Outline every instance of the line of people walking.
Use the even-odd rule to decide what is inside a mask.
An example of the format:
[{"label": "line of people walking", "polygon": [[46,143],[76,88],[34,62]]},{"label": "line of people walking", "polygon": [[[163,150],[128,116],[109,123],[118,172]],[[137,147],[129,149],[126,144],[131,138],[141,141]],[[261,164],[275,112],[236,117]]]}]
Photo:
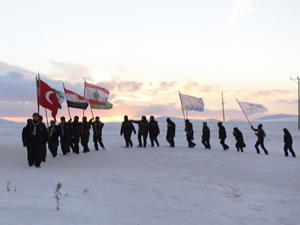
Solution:
[{"label": "line of people walking", "polygon": [[[61,116],[58,126],[54,120],[50,121],[49,129],[43,122],[43,117],[37,113],[33,113],[32,119],[28,119],[27,124],[23,129],[22,134],[23,145],[27,148],[27,158],[29,167],[33,166],[40,167],[41,162],[46,162],[47,152],[47,144],[53,158],[57,157],[59,144],[64,156],[72,151],[75,154],[79,154],[80,142],[84,153],[90,152],[89,146],[90,134],[90,130],[93,129],[93,138],[94,148],[97,152],[100,146],[104,151],[105,149],[102,139],[102,133],[104,125],[98,116],[89,120],[84,116],[79,123],[79,117],[75,116],[73,120],[66,121],[65,117]],[[147,147],[147,140],[149,135],[151,147],[160,146],[158,139],[160,133],[160,129],[158,123],[152,115],[148,121],[146,116],[142,116],[140,120],[130,120],[126,114],[121,125],[120,135],[124,137],[125,143],[125,148],[133,147],[133,143],[131,139],[132,133],[137,134],[139,148]],[[257,137],[257,141],[255,147],[257,154],[260,154],[260,147],[267,156],[269,153],[265,147],[264,142],[266,134],[261,123],[257,128],[251,127]],[[166,140],[171,148],[175,147],[176,124],[168,117],[166,120],[167,125]],[[293,139],[288,129],[284,128],[284,150],[285,156],[288,156],[290,151],[293,157],[296,157],[293,147]],[[187,118],[185,121],[185,132],[189,148],[195,148],[193,124]],[[242,132],[236,126],[233,130],[233,135],[236,141],[236,148],[238,152],[243,152],[246,146]],[[205,149],[211,149],[210,139],[211,135],[210,129],[207,122],[203,122],[202,135],[202,143]],[[226,130],[222,122],[218,122],[217,125],[219,129],[219,136],[220,144],[225,152],[230,147],[226,144],[227,134]],[[134,124],[138,125],[138,131],[135,130]]]},{"label": "line of people walking", "polygon": [[94,119],[87,120],[87,117],[83,117],[81,122],[79,122],[79,117],[75,116],[73,120],[66,121],[65,117],[61,116],[58,126],[54,120],[50,121],[50,125],[48,129],[43,122],[43,117],[37,113],[33,113],[32,119],[28,119],[25,127],[23,128],[22,135],[23,146],[27,148],[27,158],[29,167],[33,166],[40,167],[42,162],[46,162],[47,152],[47,144],[53,158],[57,157],[59,144],[63,155],[70,153],[72,149],[73,154],[79,154],[79,144],[82,144],[84,154],[90,151],[88,144],[90,137],[90,130],[93,129],[93,139],[95,150],[98,151],[100,146],[105,151],[105,147],[102,141],[102,132],[104,125],[97,116],[94,121]]}]

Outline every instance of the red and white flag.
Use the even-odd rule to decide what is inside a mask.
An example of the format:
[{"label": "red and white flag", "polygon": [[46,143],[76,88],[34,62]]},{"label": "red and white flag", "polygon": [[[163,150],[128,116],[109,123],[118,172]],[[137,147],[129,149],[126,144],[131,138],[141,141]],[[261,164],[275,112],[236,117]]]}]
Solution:
[{"label": "red and white flag", "polygon": [[84,95],[85,99],[88,101],[91,106],[96,105],[102,105],[107,103],[107,100],[109,95],[109,91],[106,89],[100,86],[92,84],[85,82]]},{"label": "red and white flag", "polygon": [[64,86],[64,90],[67,103],[68,107],[72,108],[85,109],[88,107],[88,104],[84,97],[72,91],[67,89]]},{"label": "red and white flag", "polygon": [[38,82],[38,92],[39,104],[43,107],[50,110],[51,112],[52,117],[55,119],[56,116],[58,111],[59,105],[59,101],[56,94],[55,90],[43,81],[39,79]]}]

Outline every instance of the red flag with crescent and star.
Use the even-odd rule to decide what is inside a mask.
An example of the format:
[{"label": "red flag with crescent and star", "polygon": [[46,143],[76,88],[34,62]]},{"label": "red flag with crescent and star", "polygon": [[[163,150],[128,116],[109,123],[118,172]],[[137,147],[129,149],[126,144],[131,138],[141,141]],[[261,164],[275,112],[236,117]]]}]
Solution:
[{"label": "red flag with crescent and star", "polygon": [[52,88],[47,84],[41,80],[39,78],[39,104],[43,107],[50,110],[51,112],[52,117],[55,119],[56,116],[58,111],[59,105],[59,101],[56,94],[55,90]]}]

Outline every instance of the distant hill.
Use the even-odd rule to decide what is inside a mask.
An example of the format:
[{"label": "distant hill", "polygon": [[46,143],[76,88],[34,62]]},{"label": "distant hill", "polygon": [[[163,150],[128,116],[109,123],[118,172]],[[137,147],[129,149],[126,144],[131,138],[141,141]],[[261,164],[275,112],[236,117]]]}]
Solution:
[{"label": "distant hill", "polygon": [[298,117],[296,115],[288,114],[271,114],[273,115],[269,115],[256,119],[256,121],[296,121]]}]

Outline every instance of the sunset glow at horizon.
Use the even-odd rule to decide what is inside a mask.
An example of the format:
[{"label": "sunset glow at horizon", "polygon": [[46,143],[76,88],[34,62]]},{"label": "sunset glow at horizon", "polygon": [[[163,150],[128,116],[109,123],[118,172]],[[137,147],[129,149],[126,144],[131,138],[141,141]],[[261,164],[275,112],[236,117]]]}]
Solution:
[{"label": "sunset glow at horizon", "polygon": [[[204,98],[205,113],[194,112],[190,114],[192,118],[206,119],[210,118],[221,119],[221,91],[224,90],[226,117],[230,119],[244,119],[235,99],[263,104],[269,109],[268,114],[297,114],[297,86],[290,80],[290,76],[297,76],[300,71],[300,17],[298,11],[300,5],[298,1],[245,0],[185,1],[155,0],[150,2],[133,0],[125,1],[118,0],[106,1],[91,0],[86,2],[66,0],[40,1],[29,0],[25,2],[14,0],[0,2],[0,24],[3,34],[0,38],[0,118],[23,122],[37,109],[35,91],[34,76],[38,73],[55,88],[62,91],[62,82],[72,90],[82,94],[84,80],[104,86],[110,90],[110,100],[114,105],[113,110],[95,110],[95,114],[99,115],[105,121],[121,121],[125,113],[134,119],[144,115],[182,117],[178,92]],[[65,102],[58,116],[68,116]],[[82,116],[82,111],[71,109],[71,114]],[[91,116],[89,107],[85,114]]]}]

